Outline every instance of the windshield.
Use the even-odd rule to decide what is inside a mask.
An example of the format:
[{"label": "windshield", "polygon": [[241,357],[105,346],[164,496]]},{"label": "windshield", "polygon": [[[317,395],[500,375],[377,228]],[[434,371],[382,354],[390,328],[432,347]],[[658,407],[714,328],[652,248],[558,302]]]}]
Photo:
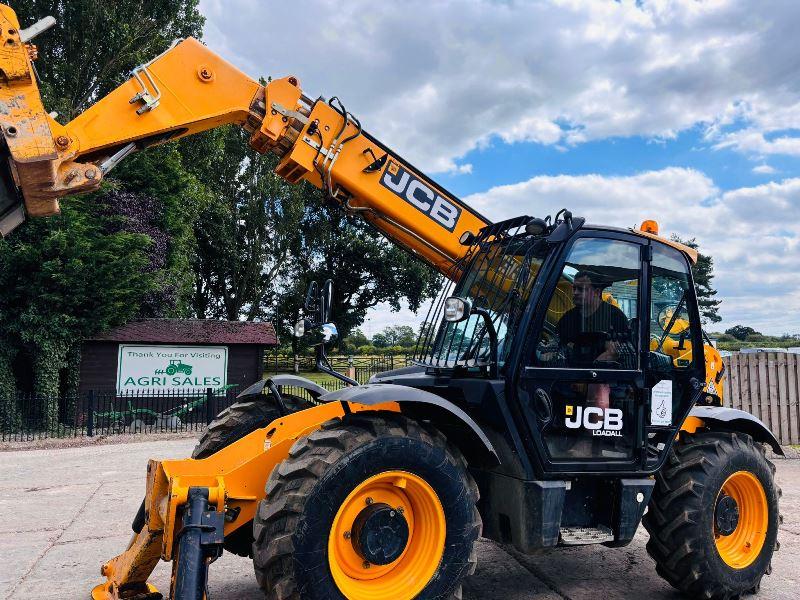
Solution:
[{"label": "windshield", "polygon": [[480,367],[489,364],[490,344],[485,318],[475,314],[458,323],[446,322],[443,318],[444,299],[451,296],[466,298],[472,306],[487,309],[498,335],[498,366],[503,367],[532,288],[549,247],[543,239],[525,235],[510,237],[492,236],[491,240],[479,242],[468,255],[463,274],[456,284],[445,285],[438,298],[434,301],[421,333],[415,358],[418,362],[435,367]]}]

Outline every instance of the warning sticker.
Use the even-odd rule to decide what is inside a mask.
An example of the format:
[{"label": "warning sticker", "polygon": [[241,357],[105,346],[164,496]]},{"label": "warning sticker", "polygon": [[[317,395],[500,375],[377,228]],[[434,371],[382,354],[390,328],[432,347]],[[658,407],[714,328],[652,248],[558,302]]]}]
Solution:
[{"label": "warning sticker", "polygon": [[668,426],[672,425],[672,412],[673,382],[670,380],[663,380],[654,385],[651,391],[651,425],[662,426]]}]

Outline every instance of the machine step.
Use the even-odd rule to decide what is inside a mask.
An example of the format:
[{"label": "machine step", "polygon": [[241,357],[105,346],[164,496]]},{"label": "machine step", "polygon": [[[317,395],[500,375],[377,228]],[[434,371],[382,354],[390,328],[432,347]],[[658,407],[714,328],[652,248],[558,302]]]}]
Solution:
[{"label": "machine step", "polygon": [[560,545],[580,545],[597,544],[612,541],[614,540],[614,535],[611,529],[603,526],[598,526],[597,528],[583,527],[566,527],[560,529]]}]

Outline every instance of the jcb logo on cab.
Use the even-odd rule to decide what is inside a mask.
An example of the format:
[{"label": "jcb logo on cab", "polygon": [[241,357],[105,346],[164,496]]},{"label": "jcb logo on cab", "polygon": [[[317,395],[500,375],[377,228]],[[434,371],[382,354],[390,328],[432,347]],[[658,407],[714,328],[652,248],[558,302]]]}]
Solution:
[{"label": "jcb logo on cab", "polygon": [[591,431],[593,436],[599,436],[622,437],[620,432],[623,428],[623,413],[621,409],[616,409],[612,408],[604,409],[597,407],[587,407],[567,405],[565,409],[565,424],[567,428],[573,429],[584,428]]}]

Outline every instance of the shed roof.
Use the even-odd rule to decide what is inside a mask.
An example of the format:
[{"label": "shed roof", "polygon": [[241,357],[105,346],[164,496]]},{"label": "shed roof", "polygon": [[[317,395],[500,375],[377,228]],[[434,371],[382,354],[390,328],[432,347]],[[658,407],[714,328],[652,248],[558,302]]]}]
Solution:
[{"label": "shed roof", "polygon": [[140,319],[128,323],[110,331],[92,337],[90,341],[133,342],[176,344],[253,344],[271,346],[278,346],[278,337],[271,322],[226,321],[198,319]]}]

